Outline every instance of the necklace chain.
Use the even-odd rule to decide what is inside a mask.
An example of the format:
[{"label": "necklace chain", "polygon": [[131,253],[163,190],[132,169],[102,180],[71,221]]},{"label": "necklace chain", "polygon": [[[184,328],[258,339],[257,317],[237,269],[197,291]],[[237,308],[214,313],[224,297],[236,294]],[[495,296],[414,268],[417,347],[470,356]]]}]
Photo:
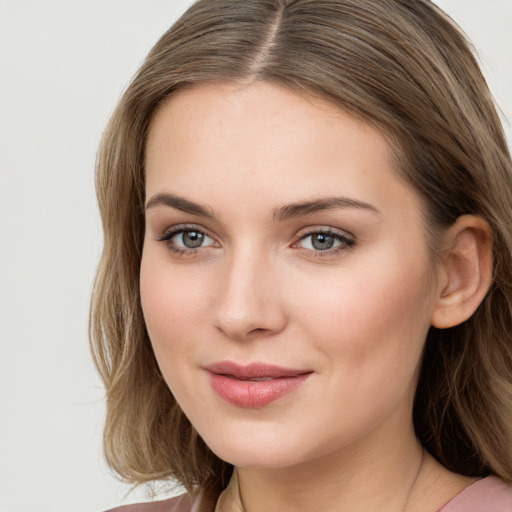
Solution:
[{"label": "necklace chain", "polygon": [[421,472],[423,465],[425,453],[425,451],[424,447],[422,447],[421,452],[421,457],[417,472],[416,473],[415,477],[409,489],[407,494],[405,503],[403,508],[401,512],[406,512],[407,509],[409,504],[410,499],[412,492],[416,485],[416,483]]}]

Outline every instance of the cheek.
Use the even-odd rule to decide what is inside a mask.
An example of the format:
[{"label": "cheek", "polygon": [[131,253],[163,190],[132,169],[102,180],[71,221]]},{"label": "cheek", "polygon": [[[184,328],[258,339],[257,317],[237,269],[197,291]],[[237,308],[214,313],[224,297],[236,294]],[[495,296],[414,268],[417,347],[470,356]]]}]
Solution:
[{"label": "cheek", "polygon": [[[147,329],[156,359],[164,379],[175,398],[185,410],[187,405],[205,402],[204,389],[196,389],[195,374],[191,374],[190,369],[197,360],[197,347],[194,338],[201,329],[200,322],[206,318],[206,313],[201,305],[203,301],[201,292],[197,286],[191,286],[190,279],[184,279],[180,273],[169,271],[169,264],[147,252],[142,258],[140,278],[141,302]],[[191,396],[190,390],[194,390]]]},{"label": "cheek", "polygon": [[175,359],[165,357],[170,354],[182,353],[193,348],[187,341],[192,332],[198,329],[200,320],[206,319],[203,295],[204,289],[197,286],[197,281],[189,274],[184,275],[178,272],[170,272],[168,262],[161,258],[156,257],[148,251],[142,257],[140,277],[141,303],[148,332],[159,364],[163,361],[170,365]]},{"label": "cheek", "polygon": [[431,303],[429,296],[429,272],[428,263],[413,254],[409,258],[394,251],[381,251],[378,258],[366,258],[355,265],[340,271],[338,275],[317,284],[310,293],[301,295],[300,314],[303,329],[307,330],[318,343],[319,347],[342,364],[346,363],[350,371],[389,372],[389,367],[407,366],[409,371],[418,362],[430,323]]}]

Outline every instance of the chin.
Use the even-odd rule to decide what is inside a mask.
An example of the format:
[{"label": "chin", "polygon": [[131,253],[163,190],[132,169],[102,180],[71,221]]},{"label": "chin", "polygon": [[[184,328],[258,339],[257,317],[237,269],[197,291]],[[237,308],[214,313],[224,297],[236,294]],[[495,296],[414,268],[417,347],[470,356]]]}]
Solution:
[{"label": "chin", "polygon": [[337,451],[344,445],[340,437],[327,439],[322,444],[319,438],[310,432],[303,431],[296,426],[292,428],[284,424],[278,425],[269,422],[260,424],[243,424],[233,425],[228,428],[212,428],[211,424],[205,426],[204,433],[200,427],[198,431],[209,448],[221,459],[239,468],[256,469],[279,469],[295,467]]},{"label": "chin", "polygon": [[260,425],[255,433],[252,428],[248,429],[240,428],[225,430],[220,428],[213,431],[210,424],[205,430],[204,435],[199,427],[198,432],[211,450],[221,459],[237,467],[250,468],[263,468],[274,469],[292,466],[301,462],[301,453],[304,449],[292,436],[287,436],[271,427],[266,429]]},{"label": "chin", "polygon": [[291,452],[281,453],[269,448],[265,449],[258,445],[248,448],[231,445],[218,447],[220,449],[213,449],[211,446],[212,451],[220,458],[226,462],[240,468],[255,469],[279,469],[297,465],[302,462],[297,452]]}]

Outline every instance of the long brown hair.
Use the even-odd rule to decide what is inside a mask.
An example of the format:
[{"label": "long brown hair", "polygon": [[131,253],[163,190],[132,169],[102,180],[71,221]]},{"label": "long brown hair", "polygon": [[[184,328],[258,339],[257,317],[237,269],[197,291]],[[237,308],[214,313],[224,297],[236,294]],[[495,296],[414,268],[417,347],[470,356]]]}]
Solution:
[{"label": "long brown hair", "polygon": [[217,492],[226,484],[232,468],[209,450],[180,409],[161,376],[146,332],[139,299],[139,272],[144,231],[144,152],[148,129],[156,110],[173,92],[191,84],[224,81],[251,83],[260,80],[276,83],[300,93],[321,96],[356,116],[379,127],[394,142],[398,171],[421,196],[434,255],[436,234],[464,214],[480,215],[490,224],[494,239],[494,278],[490,291],[476,313],[460,326],[444,330],[430,329],[414,407],[414,426],[423,445],[447,468],[465,475],[483,475],[492,472],[512,483],[512,166],[504,134],[490,93],[465,36],[447,16],[428,0],[200,0],[159,40],[122,97],[104,135],[97,162],[97,191],[104,231],[104,249],[98,271],[91,307],[91,342],[96,363],[107,389],[107,415],[104,439],[107,461],[124,479],[135,484],[174,477],[191,492]]}]

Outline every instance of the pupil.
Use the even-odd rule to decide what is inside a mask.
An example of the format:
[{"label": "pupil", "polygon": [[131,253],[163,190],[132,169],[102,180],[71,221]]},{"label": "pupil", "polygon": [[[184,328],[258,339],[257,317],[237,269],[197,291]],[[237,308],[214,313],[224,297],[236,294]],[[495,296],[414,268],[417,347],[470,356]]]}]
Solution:
[{"label": "pupil", "polygon": [[313,235],[312,242],[313,247],[318,250],[326,250],[331,249],[334,243],[334,238],[331,236],[324,234],[315,234],[317,235]]},{"label": "pupil", "polygon": [[194,231],[190,231],[183,233],[182,237],[184,245],[189,248],[196,248],[201,246],[203,242],[204,236],[202,233]]}]

